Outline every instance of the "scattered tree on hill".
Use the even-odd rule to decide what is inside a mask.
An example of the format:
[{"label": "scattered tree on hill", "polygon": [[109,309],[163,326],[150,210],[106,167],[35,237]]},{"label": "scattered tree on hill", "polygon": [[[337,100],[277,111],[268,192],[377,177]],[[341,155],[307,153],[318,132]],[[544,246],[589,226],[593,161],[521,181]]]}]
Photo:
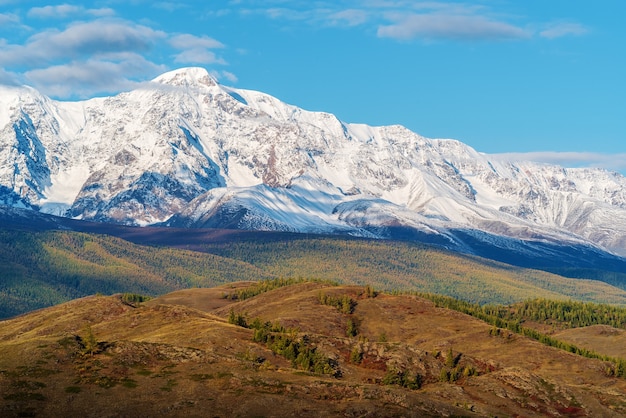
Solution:
[{"label": "scattered tree on hill", "polygon": [[345,314],[352,314],[357,304],[358,303],[347,295],[344,295],[340,297],[332,296],[328,295],[324,293],[320,292],[318,296],[319,303],[323,305],[333,306],[341,312]]},{"label": "scattered tree on hill", "polygon": [[350,362],[354,364],[359,364],[362,362],[364,353],[362,347],[358,344],[356,345],[355,345],[350,354]]},{"label": "scattered tree on hill", "polygon": [[349,337],[355,337],[358,333],[358,329],[356,321],[352,318],[348,318],[347,322],[346,335]]},{"label": "scattered tree on hill", "polygon": [[378,293],[374,288],[369,285],[366,285],[365,288],[365,294],[367,298],[375,298],[378,294]]},{"label": "scattered tree on hill", "polygon": [[83,336],[82,334],[81,340],[83,345],[82,352],[86,354],[92,355],[96,353],[98,348],[98,343],[96,338],[90,325],[86,325],[83,331]]},{"label": "scattered tree on hill", "polygon": [[445,363],[447,367],[452,368],[456,367],[457,364],[460,358],[460,354],[457,356],[455,356],[451,348],[450,347],[446,355]]},{"label": "scattered tree on hill", "polygon": [[246,320],[245,315],[244,315],[240,313],[235,313],[233,309],[231,308],[228,318],[228,323],[246,328],[248,328],[248,325]]}]

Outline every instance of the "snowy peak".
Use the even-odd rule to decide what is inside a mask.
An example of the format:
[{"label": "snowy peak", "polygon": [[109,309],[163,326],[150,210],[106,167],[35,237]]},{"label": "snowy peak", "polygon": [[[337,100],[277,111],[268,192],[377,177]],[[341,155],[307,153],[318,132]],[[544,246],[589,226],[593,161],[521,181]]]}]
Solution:
[{"label": "snowy peak", "polygon": [[83,219],[138,225],[161,223],[180,226],[205,226],[348,234],[384,238],[401,234],[437,237],[435,241],[449,243],[450,247],[466,245],[448,231],[474,231],[510,239],[590,245],[626,255],[626,178],[600,170],[577,170],[532,163],[504,161],[479,152],[458,141],[425,138],[400,126],[375,127],[342,122],[330,113],[307,111],[260,92],[222,86],[204,69],[191,67],[168,72],[154,79],[152,86],[112,97],[71,103],[51,100],[29,88],[0,87],[0,203]]},{"label": "snowy peak", "polygon": [[204,86],[206,87],[217,86],[218,84],[217,80],[210,75],[206,69],[197,67],[189,67],[185,68],[179,69],[165,73],[153,79],[153,82],[168,85],[182,87],[199,87]]}]

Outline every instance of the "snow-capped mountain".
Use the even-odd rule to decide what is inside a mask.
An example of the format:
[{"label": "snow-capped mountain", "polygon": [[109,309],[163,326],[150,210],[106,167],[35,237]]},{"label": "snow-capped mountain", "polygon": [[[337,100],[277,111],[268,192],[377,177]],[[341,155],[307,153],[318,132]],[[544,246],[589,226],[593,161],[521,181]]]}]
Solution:
[{"label": "snow-capped mountain", "polygon": [[548,243],[585,246],[626,256],[626,177],[600,169],[572,169],[529,162],[506,161],[479,152],[455,140],[427,139],[400,126],[375,127],[345,123],[328,113],[306,111],[259,92],[222,86],[203,69],[188,68],[167,73],[131,92],[79,102],[56,102],[27,87],[0,87],[0,204],[80,219],[136,225],[157,224],[190,227],[214,227],[346,234],[381,238],[407,234],[427,236],[442,245],[471,252],[471,245],[457,233],[502,242]]}]

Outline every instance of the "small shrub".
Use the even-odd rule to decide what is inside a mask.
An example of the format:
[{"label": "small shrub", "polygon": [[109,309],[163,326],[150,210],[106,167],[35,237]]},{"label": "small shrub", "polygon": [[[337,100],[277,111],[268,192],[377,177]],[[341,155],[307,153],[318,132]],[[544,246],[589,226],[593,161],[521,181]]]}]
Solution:
[{"label": "small shrub", "polygon": [[360,346],[356,345],[352,350],[350,354],[350,362],[354,364],[359,364],[362,362],[363,358],[363,351]]},{"label": "small shrub", "polygon": [[127,388],[136,388],[138,385],[136,381],[132,379],[128,378],[126,378],[121,381],[122,385],[123,386]]},{"label": "small shrub", "polygon": [[141,303],[147,301],[151,299],[151,297],[132,293],[125,293],[121,295],[121,300],[126,303],[130,304],[137,303]]},{"label": "small shrub", "polygon": [[193,374],[191,375],[190,376],[190,380],[197,381],[203,381],[215,378],[213,374]]},{"label": "small shrub", "polygon": [[403,370],[389,369],[383,378],[382,383],[385,385],[395,385],[410,389],[416,390],[421,388],[423,378],[420,374],[416,374],[414,378],[410,378],[408,372]]},{"label": "small shrub", "polygon": [[173,379],[168,379],[165,385],[160,388],[163,391],[171,392],[173,387],[177,386],[178,383]]},{"label": "small shrub", "polygon": [[450,373],[447,369],[443,368],[442,368],[440,372],[439,381],[442,382],[449,382],[450,378]]},{"label": "small shrub", "polygon": [[25,402],[34,400],[39,401],[44,401],[47,399],[44,395],[40,393],[24,392],[18,392],[14,393],[3,396],[5,400],[18,401]]}]

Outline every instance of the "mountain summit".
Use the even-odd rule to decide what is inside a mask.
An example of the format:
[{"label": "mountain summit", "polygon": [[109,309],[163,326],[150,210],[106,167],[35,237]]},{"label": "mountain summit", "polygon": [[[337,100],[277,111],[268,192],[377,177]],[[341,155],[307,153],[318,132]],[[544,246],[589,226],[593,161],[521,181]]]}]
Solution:
[{"label": "mountain summit", "polygon": [[154,83],[158,83],[176,86],[186,86],[191,87],[203,85],[206,86],[215,86],[219,83],[210,75],[206,69],[197,67],[189,67],[168,72],[156,77],[153,81]]},{"label": "mountain summit", "polygon": [[0,103],[0,204],[73,218],[131,225],[164,225],[184,227],[210,227],[346,234],[365,237],[418,239],[466,252],[482,254],[480,248],[508,248],[528,257],[552,247],[584,248],[576,255],[606,252],[626,256],[626,177],[600,169],[572,169],[529,162],[506,161],[479,152],[456,140],[427,139],[400,126],[375,127],[342,122],[330,113],[306,111],[259,92],[222,86],[202,68],[187,68],[165,73],[135,91],[79,102],[58,102],[50,99],[29,88],[4,88]]}]

